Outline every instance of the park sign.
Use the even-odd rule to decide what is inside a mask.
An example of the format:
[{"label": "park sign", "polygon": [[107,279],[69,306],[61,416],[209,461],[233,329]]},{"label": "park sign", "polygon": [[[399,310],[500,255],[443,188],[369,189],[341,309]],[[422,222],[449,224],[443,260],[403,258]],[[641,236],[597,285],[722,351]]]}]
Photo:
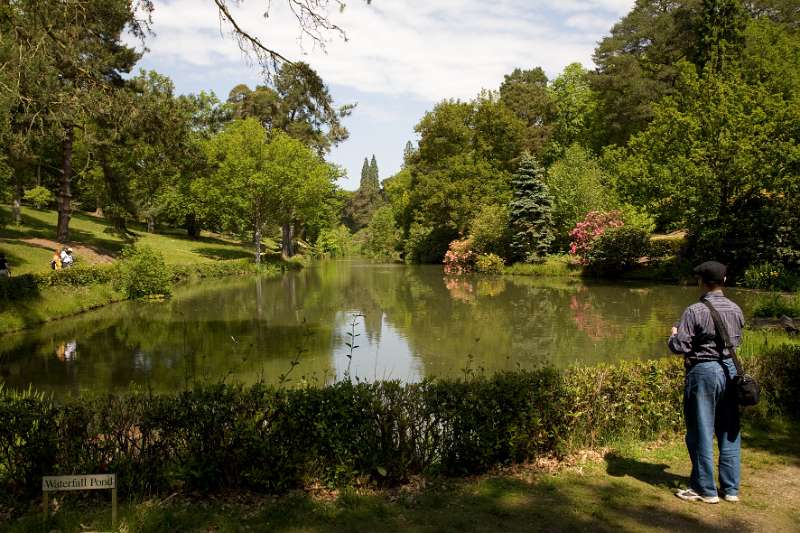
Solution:
[{"label": "park sign", "polygon": [[46,476],[42,478],[42,488],[43,492],[61,491],[86,490],[111,489],[116,488],[116,478],[115,474],[104,474],[102,475],[80,475],[58,476]]},{"label": "park sign", "polygon": [[117,517],[117,486],[115,474],[101,474],[97,475],[76,475],[54,476],[43,476],[42,481],[43,501],[42,501],[45,518],[47,518],[49,511],[49,493],[57,491],[98,490],[106,489],[112,491],[112,528],[116,527]]}]

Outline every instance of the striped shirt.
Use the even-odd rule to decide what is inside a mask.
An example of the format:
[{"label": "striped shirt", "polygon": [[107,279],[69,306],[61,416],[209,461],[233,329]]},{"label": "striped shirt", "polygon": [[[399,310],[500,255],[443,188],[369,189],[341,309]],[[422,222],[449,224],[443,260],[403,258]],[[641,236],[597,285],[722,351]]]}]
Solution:
[{"label": "striped shirt", "polygon": [[[670,336],[668,343],[670,350],[675,353],[684,355],[687,368],[701,361],[716,361],[720,359],[720,353],[713,319],[709,310],[703,303],[699,302],[686,308],[677,327],[677,334]],[[718,312],[728,332],[732,346],[737,347],[741,344],[744,321],[743,314],[740,307],[723,295],[721,291],[711,291],[702,296],[709,301]],[[726,347],[723,351],[722,358],[730,357],[729,351]]]}]

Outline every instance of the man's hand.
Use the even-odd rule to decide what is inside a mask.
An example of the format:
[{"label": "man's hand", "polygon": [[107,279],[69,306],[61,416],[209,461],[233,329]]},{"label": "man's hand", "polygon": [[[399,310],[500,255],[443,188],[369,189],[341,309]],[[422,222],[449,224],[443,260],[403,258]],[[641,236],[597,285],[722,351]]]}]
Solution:
[{"label": "man's hand", "polygon": [[673,336],[677,335],[678,331],[678,328],[674,326],[673,326],[671,330],[671,335]]}]

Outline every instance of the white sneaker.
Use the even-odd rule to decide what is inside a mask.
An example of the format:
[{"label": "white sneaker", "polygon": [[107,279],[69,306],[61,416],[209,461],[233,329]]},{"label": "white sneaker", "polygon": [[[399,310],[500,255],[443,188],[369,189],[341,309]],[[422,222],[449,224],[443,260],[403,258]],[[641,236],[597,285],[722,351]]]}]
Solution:
[{"label": "white sneaker", "polygon": [[686,501],[698,501],[706,503],[713,504],[719,503],[720,500],[718,496],[703,496],[697,493],[691,489],[684,489],[678,491],[675,495],[679,498]]},{"label": "white sneaker", "polygon": [[724,497],[724,500],[728,502],[732,502],[735,503],[740,501],[738,496],[736,495],[727,495],[727,493]]}]

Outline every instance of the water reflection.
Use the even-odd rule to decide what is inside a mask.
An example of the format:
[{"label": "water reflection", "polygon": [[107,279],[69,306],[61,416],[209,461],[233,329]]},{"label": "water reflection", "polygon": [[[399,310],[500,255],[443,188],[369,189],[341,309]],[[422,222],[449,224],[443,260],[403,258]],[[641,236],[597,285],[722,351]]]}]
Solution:
[{"label": "water reflection", "polygon": [[[160,390],[178,390],[200,381],[278,382],[286,374],[291,381],[312,380],[327,382],[344,377],[348,368],[353,379],[396,379],[415,382],[425,376],[459,375],[466,370],[492,372],[505,369],[530,368],[546,363],[555,365],[665,356],[664,335],[686,305],[697,299],[696,289],[665,286],[587,284],[574,280],[548,280],[520,277],[478,277],[446,278],[439,267],[412,267],[341,262],[330,262],[275,280],[256,278],[221,280],[183,288],[168,302],[136,302],[121,304],[43,326],[37,330],[0,338],[0,377],[12,387],[32,385],[61,394],[86,389],[98,391],[122,390],[134,384]],[[347,346],[353,313],[359,314],[352,360]],[[745,294],[738,294],[739,301],[746,306]]]}]

